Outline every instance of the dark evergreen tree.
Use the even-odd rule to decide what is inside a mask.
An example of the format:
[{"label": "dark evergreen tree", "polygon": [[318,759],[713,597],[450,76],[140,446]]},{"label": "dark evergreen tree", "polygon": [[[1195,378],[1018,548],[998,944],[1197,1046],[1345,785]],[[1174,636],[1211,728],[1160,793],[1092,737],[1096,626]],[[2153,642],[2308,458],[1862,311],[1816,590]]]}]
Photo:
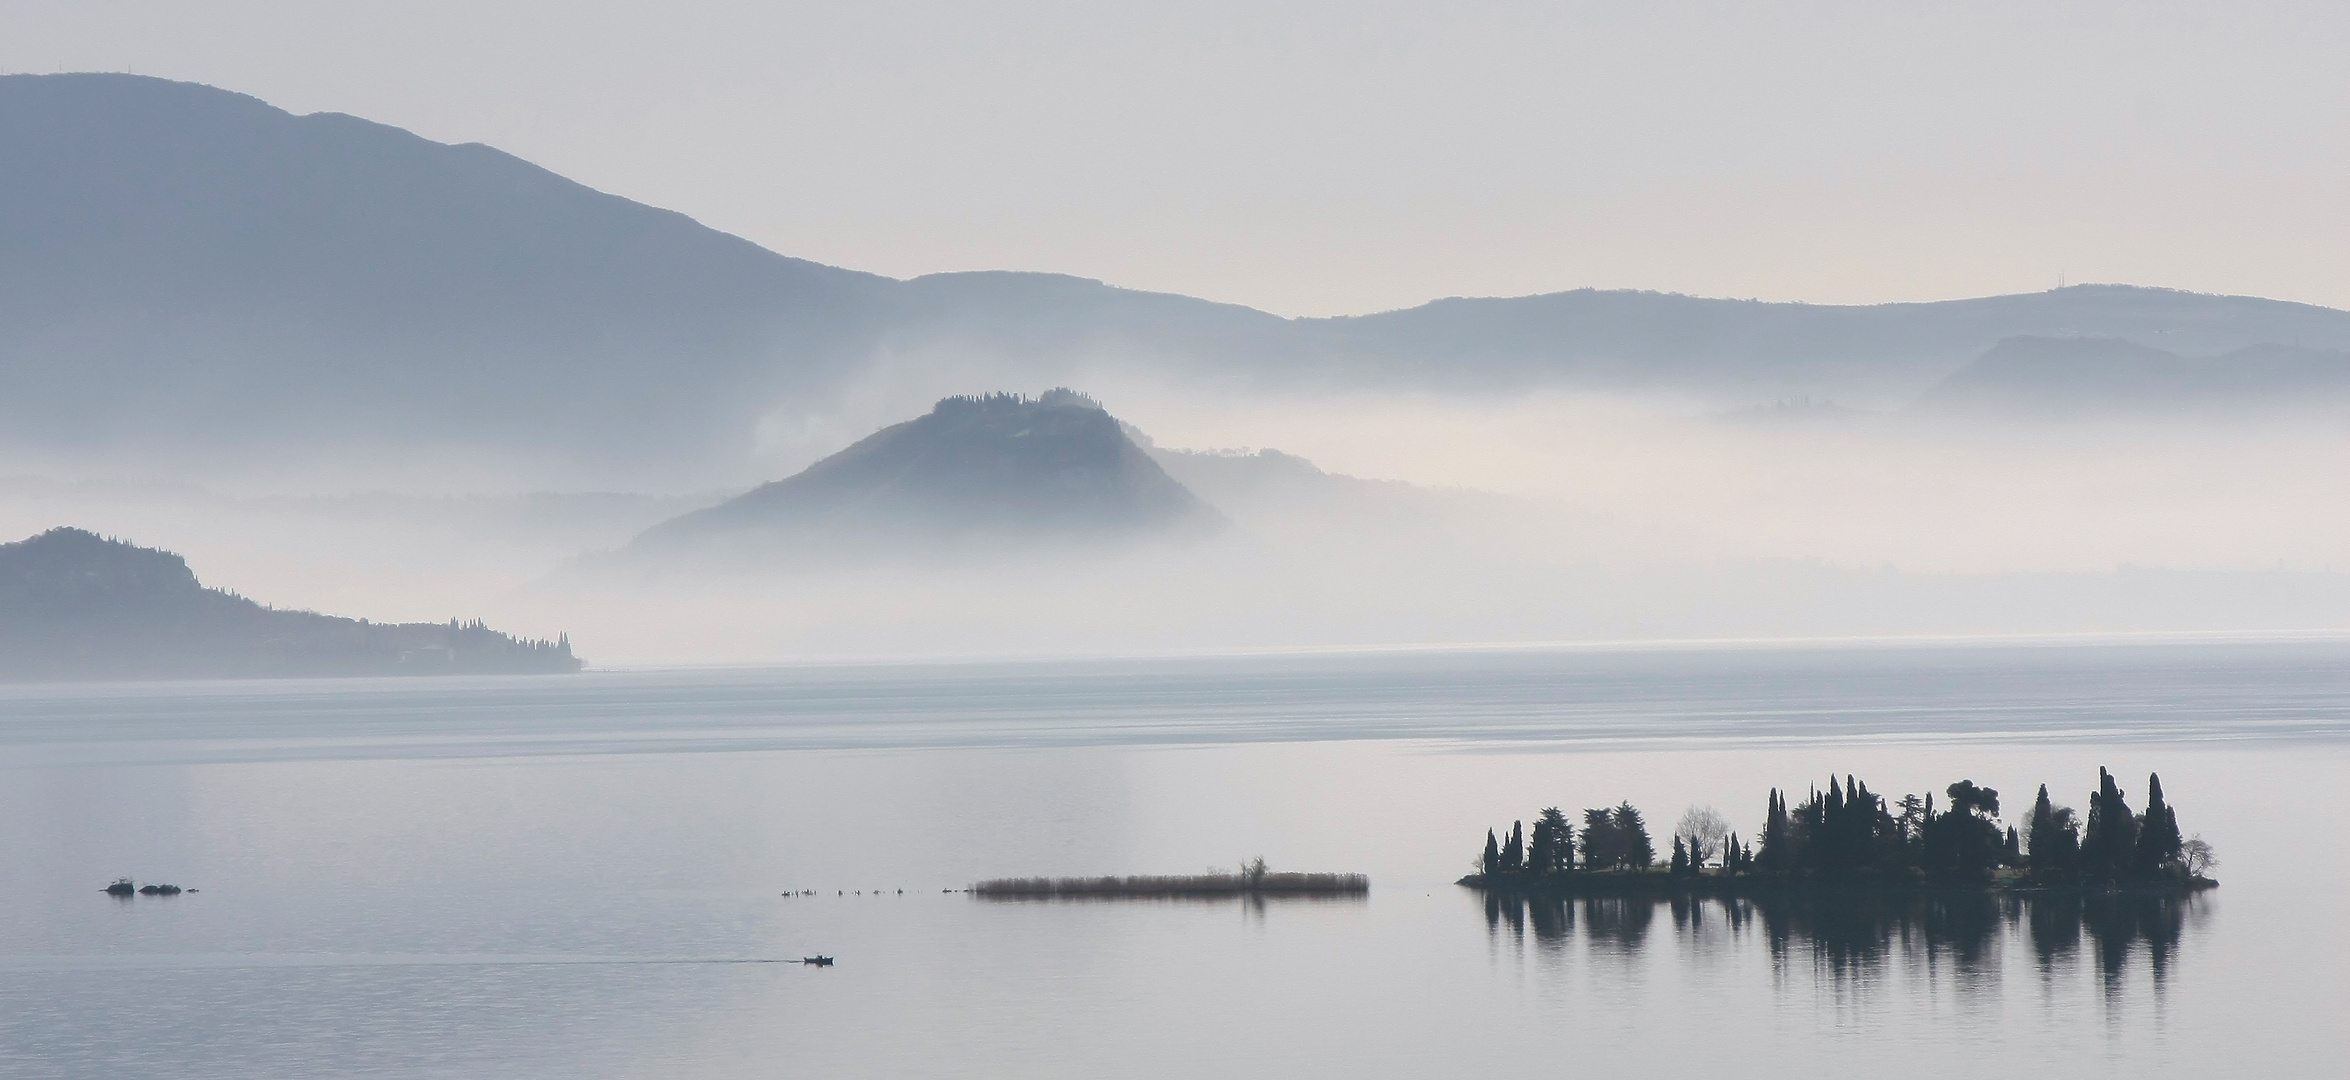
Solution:
[{"label": "dark evergreen tree", "polygon": [[1535,824],[1530,845],[1529,871],[1542,877],[1564,872],[1572,867],[1573,829],[1559,808],[1552,807],[1542,810]]},{"label": "dark evergreen tree", "polygon": [[1918,840],[1922,829],[1925,813],[1925,804],[1915,793],[1904,795],[1899,803],[1899,813],[1896,817],[1896,824],[1903,839],[1913,844]]},{"label": "dark evergreen tree", "polygon": [[1490,828],[1481,862],[1484,875],[1489,879],[1496,875],[1500,867],[1500,855],[1497,841],[1493,832]]},{"label": "dark evergreen tree", "polygon": [[1994,789],[1978,787],[1970,780],[1962,780],[1949,786],[1948,793],[1951,799],[1951,810],[1955,812],[1976,812],[1987,818],[1996,817],[1999,812],[1998,792]]},{"label": "dark evergreen tree", "polygon": [[2174,811],[2165,802],[2158,775],[2150,774],[2147,808],[2140,819],[2132,868],[2135,876],[2150,878],[2183,875],[2182,851],[2183,840],[2177,825]]},{"label": "dark evergreen tree", "polygon": [[1990,816],[1997,813],[1997,792],[1964,779],[1947,787],[1951,809],[1939,815],[1933,814],[1929,795],[1922,840],[1919,846],[1921,868],[1933,875],[1972,879],[1984,878],[2005,860],[2006,836]]},{"label": "dark evergreen tree", "polygon": [[2044,783],[2039,790],[2026,827],[2026,864],[2035,879],[2043,881],[2069,881],[2075,871],[2079,853],[2079,837],[2069,809],[2059,808],[2053,804]]},{"label": "dark evergreen tree", "polygon": [[1801,854],[1795,865],[1816,874],[1849,876],[1866,871],[1905,865],[1909,858],[1896,821],[1885,809],[1884,800],[1848,774],[1840,783],[1832,778],[1824,792],[1818,792],[1791,815],[1795,830],[1801,837]]},{"label": "dark evergreen tree", "polygon": [[1672,839],[1672,844],[1669,871],[1673,876],[1686,876],[1690,871],[1690,862],[1686,846],[1679,835],[1675,834]]},{"label": "dark evergreen tree", "polygon": [[2101,767],[2099,791],[2092,796],[2087,825],[2081,844],[2079,867],[2083,880],[2098,883],[2108,883],[2127,879],[2132,868],[2137,846],[2137,821],[2128,808],[2124,796],[2108,771]]},{"label": "dark evergreen tree", "polygon": [[1501,851],[1501,870],[1505,873],[1517,873],[1523,870],[1525,862],[1523,836],[1523,822],[1513,822],[1513,829]]},{"label": "dark evergreen tree", "polygon": [[1656,862],[1654,846],[1641,814],[1626,800],[1610,812],[1611,822],[1619,838],[1621,864],[1633,869],[1646,869]]},{"label": "dark evergreen tree", "polygon": [[1765,872],[1783,874],[1792,872],[1799,864],[1793,821],[1783,793],[1774,787],[1770,794],[1761,851],[1757,857],[1757,868]]},{"label": "dark evergreen tree", "polygon": [[1602,869],[1620,866],[1623,860],[1623,846],[1610,811],[1603,809],[1587,809],[1584,813],[1583,846],[1585,867],[1589,869]]}]

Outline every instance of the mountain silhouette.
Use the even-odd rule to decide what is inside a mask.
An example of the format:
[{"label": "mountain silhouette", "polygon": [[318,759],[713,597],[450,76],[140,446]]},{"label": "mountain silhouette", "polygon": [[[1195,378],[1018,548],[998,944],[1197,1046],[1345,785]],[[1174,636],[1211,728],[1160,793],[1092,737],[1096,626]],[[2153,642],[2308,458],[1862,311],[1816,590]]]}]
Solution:
[{"label": "mountain silhouette", "polygon": [[1944,380],[1916,402],[1916,411],[1931,413],[1987,413],[2018,416],[2217,414],[2250,410],[2268,412],[2339,408],[2350,403],[2350,353],[2272,344],[2245,347],[2218,356],[2194,358],[2117,339],[2020,337],[2004,341]]},{"label": "mountain silhouette", "polygon": [[339,113],[296,116],[251,97],[201,85],[119,74],[0,75],[0,378],[0,448],[178,464],[205,453],[263,461],[341,451],[370,460],[432,448],[523,456],[543,470],[670,471],[699,483],[737,474],[751,460],[763,417],[821,415],[850,387],[913,357],[954,383],[973,377],[1053,386],[1106,363],[1140,366],[1173,385],[1237,392],[1365,387],[1456,393],[1555,385],[1660,388],[1737,407],[1777,398],[1906,401],[2009,337],[2108,337],[2195,356],[2267,344],[2350,350],[2350,313],[2295,303],[2108,285],[1935,303],[1848,306],[1772,303],[1592,289],[1521,298],[1457,298],[1361,317],[1302,319],[1047,273],[952,273],[901,281],[789,258],[669,212],[596,191],[487,146],[442,144]]},{"label": "mountain silhouette", "polygon": [[827,336],[863,326],[888,280],[780,256],[672,213],[600,193],[483,145],[445,145],[342,114],[291,115],[250,97],[190,84],[123,75],[0,76],[0,357],[12,389],[1,409],[15,439],[82,445],[363,440],[552,442],[563,450],[617,458],[692,449],[695,429],[747,431],[755,412],[738,403],[806,375]]},{"label": "mountain silhouette", "polygon": [[567,639],[550,642],[520,641],[476,623],[385,624],[267,607],[237,595],[203,586],[181,556],[61,527],[15,543],[0,544],[0,680],[56,680],[554,672],[579,670]]},{"label": "mountain silhouette", "polygon": [[633,545],[638,552],[717,551],[735,555],[862,555],[1051,548],[1214,528],[1220,517],[1164,471],[1099,404],[1084,395],[1060,388],[1033,399],[1013,394],[949,397],[919,418],[892,425],[788,478],[651,528]]}]

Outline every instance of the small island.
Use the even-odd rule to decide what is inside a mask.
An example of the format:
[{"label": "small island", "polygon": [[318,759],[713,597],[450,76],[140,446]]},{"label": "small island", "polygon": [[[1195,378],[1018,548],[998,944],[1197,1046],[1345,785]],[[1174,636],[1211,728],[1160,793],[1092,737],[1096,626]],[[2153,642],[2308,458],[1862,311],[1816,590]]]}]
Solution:
[{"label": "small island", "polygon": [[1368,877],[1360,874],[1271,872],[1261,857],[1243,865],[1237,873],[1211,872],[1203,875],[1054,878],[1009,878],[988,880],[972,885],[968,891],[977,898],[999,900],[1199,899],[1292,897],[1357,898],[1368,895]]},{"label": "small island", "polygon": [[1964,779],[1947,787],[1940,811],[1932,795],[1889,801],[1849,775],[1793,804],[1779,789],[1770,791],[1762,835],[1750,842],[1729,829],[1716,812],[1693,809],[1672,832],[1670,857],[1660,862],[1644,818],[1630,803],[1584,811],[1580,830],[1555,806],[1537,814],[1529,841],[1521,822],[1512,825],[1505,840],[1489,829],[1477,871],[1458,883],[1499,896],[1765,896],[1815,892],[1987,892],[2182,895],[2217,886],[2207,874],[2217,860],[2201,837],[2183,838],[2158,776],[2149,776],[2146,810],[2133,814],[2113,776],[2103,768],[2084,822],[2073,809],[2054,804],[2043,784],[2023,829],[1999,826],[1999,792]]}]

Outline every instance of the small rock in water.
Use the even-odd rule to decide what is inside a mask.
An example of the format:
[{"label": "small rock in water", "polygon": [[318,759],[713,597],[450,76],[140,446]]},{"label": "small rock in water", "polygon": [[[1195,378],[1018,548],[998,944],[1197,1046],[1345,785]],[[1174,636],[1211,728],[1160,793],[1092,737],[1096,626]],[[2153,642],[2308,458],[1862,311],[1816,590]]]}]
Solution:
[{"label": "small rock in water", "polygon": [[143,895],[179,895],[183,890],[179,886],[167,884],[150,884],[139,888],[139,893]]},{"label": "small rock in water", "polygon": [[106,887],[103,891],[112,896],[125,897],[134,895],[136,888],[132,880],[128,878],[122,878]]}]

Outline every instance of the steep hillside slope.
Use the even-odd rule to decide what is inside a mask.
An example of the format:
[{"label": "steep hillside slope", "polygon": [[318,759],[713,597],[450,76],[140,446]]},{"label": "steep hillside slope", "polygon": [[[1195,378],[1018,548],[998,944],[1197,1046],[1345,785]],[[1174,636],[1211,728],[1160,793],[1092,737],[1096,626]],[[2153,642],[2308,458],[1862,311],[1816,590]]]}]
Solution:
[{"label": "steep hillside slope", "polygon": [[824,375],[839,342],[868,336],[887,280],[783,257],[675,214],[594,191],[486,146],[438,144],[403,131],[336,113],[295,117],[252,98],[196,85],[117,75],[0,76],[0,366],[12,390],[0,403],[8,440],[21,443],[541,442],[603,456],[680,452],[677,442],[746,440],[756,395]]}]

